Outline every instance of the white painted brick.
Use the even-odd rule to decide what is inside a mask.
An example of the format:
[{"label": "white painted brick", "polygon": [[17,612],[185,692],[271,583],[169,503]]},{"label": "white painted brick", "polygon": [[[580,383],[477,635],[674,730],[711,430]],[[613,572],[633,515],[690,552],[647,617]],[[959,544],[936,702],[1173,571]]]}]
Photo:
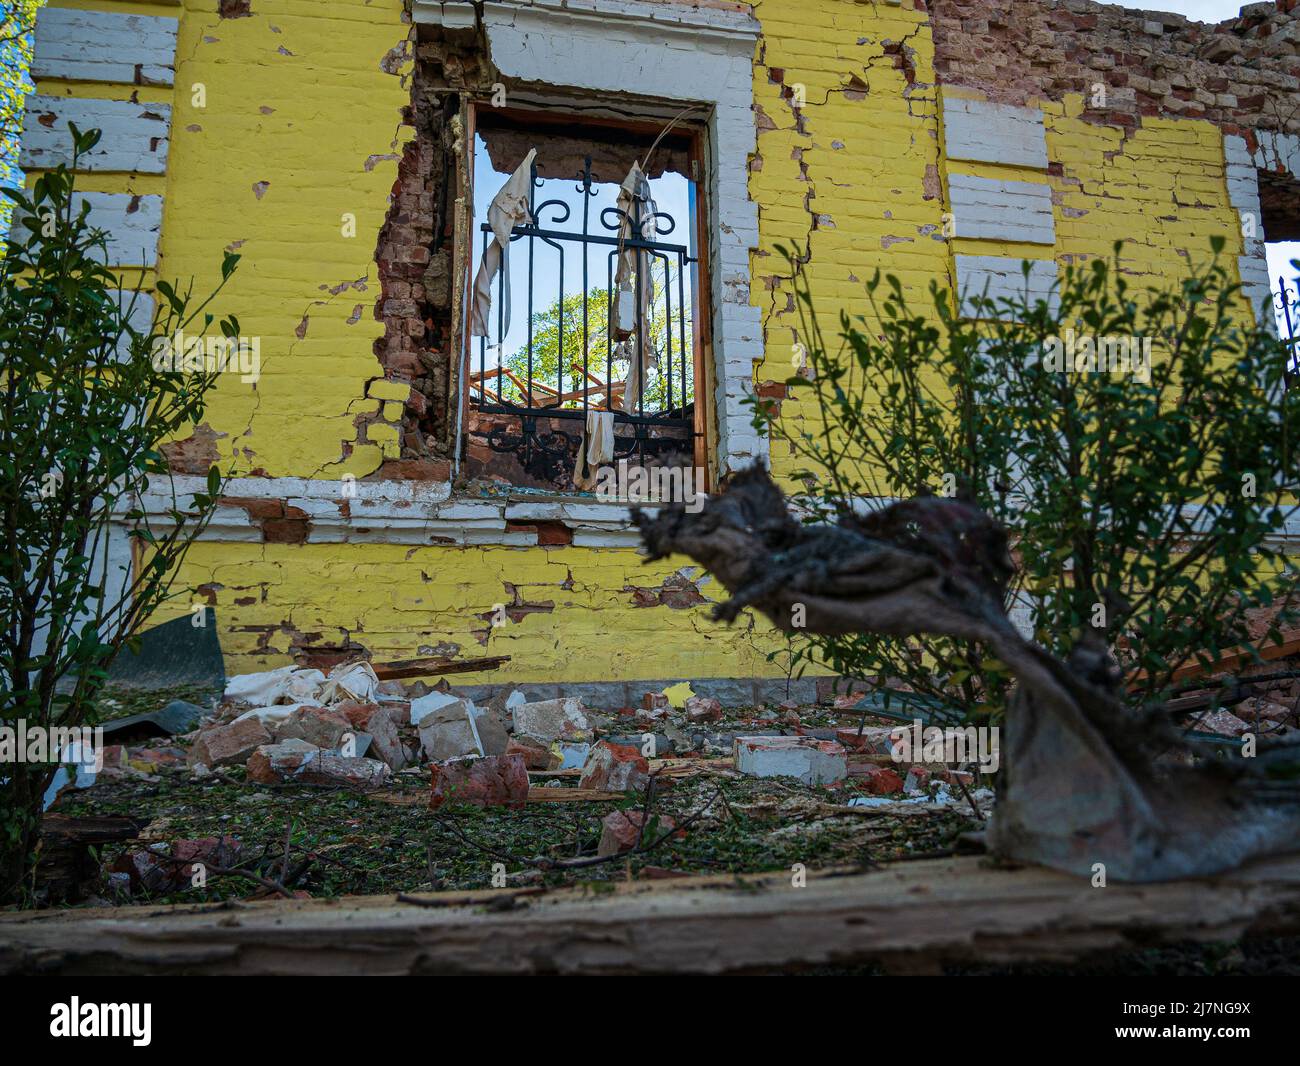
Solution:
[{"label": "white painted brick", "polygon": [[309,516],[314,522],[327,519],[342,520],[342,513],[340,503],[336,500],[302,497],[291,497],[286,500],[287,504],[300,510]]},{"label": "white painted brick", "polygon": [[79,211],[83,202],[91,205],[87,220],[91,226],[104,231],[106,238],[107,266],[155,266],[157,258],[157,246],[161,225],[163,197],[157,195],[135,196],[123,193],[73,193],[73,211]]},{"label": "white painted brick", "polygon": [[602,525],[626,525],[631,521],[629,508],[625,504],[610,502],[599,503],[576,503],[563,505],[563,513],[565,520],[575,523],[592,523]]},{"label": "white painted brick", "polygon": [[139,104],[126,101],[32,95],[27,101],[20,165],[25,169],[53,168],[61,164],[72,165],[72,143],[68,125],[72,121],[80,130],[99,129],[102,135],[97,146],[79,160],[78,169],[85,171],[120,171],[160,175],[166,171],[171,114],[170,105],[155,103]]},{"label": "white painted brick", "polygon": [[537,534],[529,532],[500,532],[493,530],[481,530],[476,529],[465,531],[459,542],[468,545],[475,545],[480,544],[525,547],[535,547],[537,543]]},{"label": "white painted brick", "polygon": [[509,521],[560,521],[564,518],[563,505],[558,503],[520,502],[513,502],[506,505],[505,518]]},{"label": "white painted brick", "polygon": [[956,262],[958,290],[963,300],[968,301],[973,297],[985,296],[989,299],[1015,298],[1027,293],[1030,300],[1047,299],[1054,307],[1055,297],[1051,290],[1058,277],[1058,268],[1054,260],[1032,260],[1028,279],[1022,274],[1022,260],[1010,257],[956,255]]},{"label": "white painted brick", "polygon": [[1238,266],[1242,289],[1242,295],[1256,312],[1258,322],[1262,325],[1276,327],[1276,317],[1274,313],[1274,295],[1266,258],[1262,255],[1238,256]]},{"label": "white painted brick", "polygon": [[1048,162],[1043,115],[1037,107],[1024,107],[958,98],[944,92],[943,108],[946,154],[949,159],[998,163],[1046,169]]},{"label": "white painted brick", "polygon": [[1300,176],[1300,136],[1264,130],[1255,130],[1259,148],[1253,158],[1255,165],[1261,169],[1289,171],[1292,175]]},{"label": "white painted brick", "polygon": [[1050,189],[1047,185],[1028,182],[987,178],[953,173],[949,178],[949,196],[955,224],[955,236],[962,238],[1003,240],[1051,245],[1056,243]]},{"label": "white painted brick", "polygon": [[[152,327],[155,308],[154,298],[150,293],[117,290],[117,300],[119,313],[127,314],[128,309],[127,321],[131,327],[141,334],[148,334]],[[130,357],[130,334],[124,333],[118,341],[116,356],[119,362]]]},{"label": "white painted brick", "polygon": [[438,520],[447,521],[481,520],[485,519],[498,521],[504,524],[503,512],[504,508],[502,503],[454,502],[439,507],[436,512]]},{"label": "white painted brick", "polygon": [[[1273,297],[1263,237],[1262,210],[1259,196],[1256,163],[1244,139],[1236,134],[1224,137],[1224,150],[1226,165],[1226,183],[1230,202],[1241,218],[1245,255],[1237,257],[1243,296],[1256,312],[1257,321],[1266,328],[1277,330],[1272,301]],[[1247,216],[1253,219],[1255,238],[1245,237]],[[1274,146],[1274,161],[1278,158],[1278,149]]]},{"label": "white painted brick", "polygon": [[56,78],[79,81],[123,82],[132,84],[171,85],[173,80],[178,19],[174,18],[110,12],[47,7],[41,10],[37,19],[32,73],[39,78]]},{"label": "white painted brick", "polygon": [[618,548],[622,549],[635,548],[641,544],[639,531],[627,531],[607,530],[589,531],[579,530],[574,532],[572,544],[577,547],[604,548]]}]

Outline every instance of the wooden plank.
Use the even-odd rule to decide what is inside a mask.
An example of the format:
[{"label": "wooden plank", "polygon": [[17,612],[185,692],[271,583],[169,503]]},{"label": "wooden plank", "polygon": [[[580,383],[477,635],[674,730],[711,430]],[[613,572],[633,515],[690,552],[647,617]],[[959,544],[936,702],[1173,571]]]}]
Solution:
[{"label": "wooden plank", "polygon": [[36,874],[38,885],[52,902],[63,903],[78,902],[96,883],[100,874],[100,861],[91,851],[90,847],[139,838],[140,826],[130,818],[111,816],[72,817],[51,812],[43,817],[41,828],[41,848]]},{"label": "wooden plank", "polygon": [[40,11],[37,18],[32,72],[34,77],[169,86],[173,84],[178,20],[174,17],[152,16],[114,12],[47,7]]},{"label": "wooden plank", "polygon": [[68,123],[74,123],[80,130],[99,129],[102,134],[100,141],[92,150],[79,158],[77,170],[89,172],[131,172],[143,174],[162,174],[166,172],[171,115],[170,105],[159,103],[135,103],[128,101],[34,95],[27,99],[20,165],[25,170],[54,168],[61,164],[72,165],[72,143]]},{"label": "wooden plank", "polygon": [[[1241,645],[1225,650],[1207,667],[1196,661],[1186,664],[1175,671],[1172,676],[1173,682],[1216,674],[1255,664],[1252,648],[1262,661],[1271,661],[1300,654],[1300,632],[1290,631],[1281,634],[1282,643],[1275,643],[1266,637],[1252,642],[1248,645]],[[1145,669],[1131,672],[1128,682],[1131,687],[1149,676]],[[1249,682],[1250,678],[1244,678],[1243,682]]]},{"label": "wooden plank", "polygon": [[527,799],[527,803],[605,802],[624,799],[624,794],[589,788],[554,786],[530,786]]},{"label": "wooden plank", "polygon": [[[216,908],[207,905],[107,908],[0,914],[0,973],[7,974],[232,974],[581,973],[724,973],[875,960],[894,969],[930,970],[943,960],[1011,963],[1075,958],[1096,951],[1125,951],[1184,940],[1233,940],[1244,934],[1287,935],[1300,929],[1300,855],[1257,863],[1230,875],[1164,884],[1091,886],[1088,880],[1037,867],[993,868],[977,856],[903,862],[862,873],[823,877],[812,871],[805,887],[793,888],[788,870],[757,876],[731,875],[617,883],[597,897],[585,886],[544,892],[511,890],[430,894],[422,906],[398,902],[393,896],[268,901]],[[494,905],[505,896],[515,897],[512,908]]]},{"label": "wooden plank", "polygon": [[463,673],[494,670],[510,660],[511,656],[495,656],[470,659],[455,660],[438,657],[430,657],[384,663],[372,664],[376,676],[381,680],[392,680],[421,677],[437,674]]},{"label": "wooden plank", "polygon": [[[530,786],[527,799],[529,803],[607,802],[624,798],[622,793],[577,787],[547,786]],[[430,795],[426,792],[402,792],[387,790],[367,794],[367,799],[396,806],[426,806]]]}]

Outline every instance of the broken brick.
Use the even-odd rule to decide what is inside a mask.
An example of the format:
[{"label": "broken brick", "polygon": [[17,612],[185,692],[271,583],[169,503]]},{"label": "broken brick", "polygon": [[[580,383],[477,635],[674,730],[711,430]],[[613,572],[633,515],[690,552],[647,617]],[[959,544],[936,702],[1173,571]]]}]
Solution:
[{"label": "broken brick", "polygon": [[696,723],[709,722],[715,722],[721,720],[724,712],[720,701],[712,697],[692,696],[685,703],[685,711],[688,721]]},{"label": "broken brick", "polygon": [[458,759],[431,765],[432,781],[430,808],[435,810],[447,802],[471,804],[478,807],[503,806],[521,810],[526,804],[529,784],[523,756],[518,754]]},{"label": "broken brick", "polygon": [[872,765],[866,768],[860,779],[868,792],[874,795],[885,795],[897,793],[904,791],[904,781],[896,771],[890,768]]},{"label": "broken brick", "polygon": [[524,758],[527,770],[548,771],[558,769],[563,760],[562,756],[542,741],[526,736],[517,736],[510,739],[506,752],[507,755],[518,755]]},{"label": "broken brick", "polygon": [[263,746],[250,756],[247,767],[248,779],[264,784],[289,783],[327,787],[340,787],[358,790],[376,788],[388,783],[392,770],[384,763],[375,759],[345,756],[311,747],[305,741],[291,740],[280,744]]},{"label": "broken brick", "polygon": [[[597,850],[597,856],[613,855],[633,850],[639,843],[647,844],[676,829],[677,823],[672,817],[665,815],[652,815],[647,825],[649,829],[648,834],[643,837],[641,830],[644,819],[644,811],[614,811],[603,819],[601,836]],[[684,830],[678,833],[684,837]]]},{"label": "broken brick", "polygon": [[272,738],[265,726],[257,717],[249,717],[224,725],[216,725],[202,731],[189,751],[189,765],[201,764],[212,768],[243,763],[256,748],[271,742]]},{"label": "broken brick", "polygon": [[308,705],[297,708],[274,728],[275,741],[281,742],[292,739],[303,740],[319,748],[328,749],[337,748],[345,735],[355,730],[349,719],[332,708]]},{"label": "broken brick", "polygon": [[119,875],[132,893],[155,895],[178,891],[190,887],[196,871],[194,864],[231,868],[240,860],[241,846],[238,837],[227,836],[177,840],[169,844],[162,843],[123,852],[107,869],[111,881],[118,880],[112,875]]},{"label": "broken brick", "polygon": [[592,747],[583,766],[579,787],[610,791],[644,791],[649,782],[649,763],[637,747],[605,741],[601,741]]}]

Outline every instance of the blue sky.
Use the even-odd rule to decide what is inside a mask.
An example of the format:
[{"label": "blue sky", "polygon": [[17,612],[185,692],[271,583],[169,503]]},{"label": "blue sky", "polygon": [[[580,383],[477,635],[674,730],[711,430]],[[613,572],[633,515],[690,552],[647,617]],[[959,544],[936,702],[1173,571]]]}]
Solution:
[{"label": "blue sky", "polygon": [[[658,238],[663,242],[688,245],[695,254],[689,212],[690,182],[681,175],[669,173],[651,182],[659,211],[674,218],[675,230]],[[527,339],[528,240],[515,241],[510,250],[511,320],[503,348],[507,355],[524,347]],[[583,201],[576,177],[548,179],[536,191],[537,206],[549,200],[562,200],[571,212],[565,222],[556,221],[564,212],[556,206],[540,212],[539,227],[574,232],[581,232]],[[475,150],[474,199],[477,216],[474,235],[473,261],[475,272],[481,259],[485,236],[479,229],[489,202],[510,175],[495,172],[481,137],[476,137]],[[534,243],[534,314],[543,311],[557,299],[561,289],[559,252],[537,239]],[[625,174],[592,186],[597,194],[590,199],[588,232],[608,236],[618,235],[600,222],[601,211],[616,206],[618,187]],[[581,292],[583,285],[581,257],[578,244],[564,243],[563,291],[565,295]],[[588,246],[587,251],[588,287],[605,286],[609,274],[609,247]],[[471,370],[479,369],[479,343],[476,337],[471,352]],[[486,367],[496,366],[494,352],[487,351]],[[493,287],[493,317],[496,313],[497,287]],[[495,316],[490,321],[495,342]]]},{"label": "blue sky", "polygon": [[[7,40],[0,43],[0,83],[21,93],[24,99],[34,87],[28,71],[31,33],[22,40]],[[17,131],[22,121],[22,110],[20,106],[15,113],[3,116],[5,129],[0,137],[0,186],[15,188],[21,184],[22,174],[18,168],[19,142]],[[16,8],[13,3],[0,2],[0,18],[5,34],[12,33],[18,24],[14,21]],[[6,197],[0,205],[0,236],[7,232],[12,204]]]}]

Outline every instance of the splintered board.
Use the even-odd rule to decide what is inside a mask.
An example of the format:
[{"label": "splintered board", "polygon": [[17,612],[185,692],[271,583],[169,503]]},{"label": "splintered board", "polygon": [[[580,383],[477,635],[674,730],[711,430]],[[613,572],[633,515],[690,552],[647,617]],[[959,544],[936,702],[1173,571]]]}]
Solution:
[{"label": "splintered board", "polygon": [[810,871],[805,888],[793,888],[789,872],[636,881],[604,887],[531,888],[439,893],[397,899],[393,895],[325,900],[277,900],[217,908],[201,905],[18,913],[0,916],[0,973],[162,974],[651,973],[725,973],[875,961],[895,972],[931,972],[944,962],[1013,963],[1072,960],[1097,951],[1120,951],[1185,940],[1232,940],[1248,932],[1280,936],[1300,930],[1300,855],[1252,864],[1231,874],[1163,884],[1091,886],[1089,880],[1037,867],[999,868],[976,856],[894,863],[870,872]]}]

